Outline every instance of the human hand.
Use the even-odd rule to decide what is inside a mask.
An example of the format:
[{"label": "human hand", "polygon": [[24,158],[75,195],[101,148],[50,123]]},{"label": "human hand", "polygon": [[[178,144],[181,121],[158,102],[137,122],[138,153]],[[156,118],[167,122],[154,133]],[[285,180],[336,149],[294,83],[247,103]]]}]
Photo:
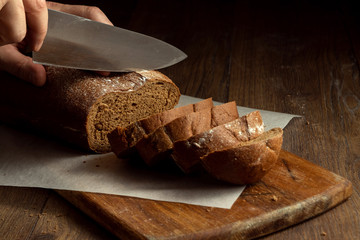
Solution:
[{"label": "human hand", "polygon": [[[23,16],[20,14],[14,14],[14,10],[9,12],[9,8],[8,4],[20,4],[22,0],[0,0],[0,29],[8,29],[1,32],[0,30],[0,71],[6,71],[16,76],[37,86],[42,86],[46,81],[46,73],[45,68],[41,65],[33,63],[31,58],[24,55],[21,53],[32,50],[36,51],[40,49],[47,30],[47,8],[80,16],[104,23],[112,25],[110,21],[106,16],[99,8],[90,6],[61,4],[53,2],[46,2],[45,6],[46,16],[38,9],[35,11],[25,10],[35,6],[37,7],[45,2],[44,0],[23,0],[24,4],[23,12],[25,16],[26,22],[17,24],[13,29],[10,24],[14,24],[14,19],[19,16]],[[19,31],[25,25],[25,33]],[[5,32],[12,33],[3,37]],[[109,73],[101,72],[100,74],[106,75]],[[22,33],[16,35],[17,31]],[[45,32],[42,31],[45,25]],[[26,7],[27,4],[32,6]],[[43,20],[45,17],[45,24]],[[2,28],[4,24],[6,27]],[[10,18],[9,16],[15,16]]]}]

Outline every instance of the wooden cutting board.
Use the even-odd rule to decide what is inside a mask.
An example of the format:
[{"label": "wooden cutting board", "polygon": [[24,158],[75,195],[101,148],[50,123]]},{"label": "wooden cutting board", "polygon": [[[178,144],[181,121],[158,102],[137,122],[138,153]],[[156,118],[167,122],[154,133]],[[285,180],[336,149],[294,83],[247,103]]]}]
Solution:
[{"label": "wooden cutting board", "polygon": [[268,234],[308,219],[325,211],[332,208],[347,199],[352,194],[352,184],[347,180],[314,164],[286,151],[281,151],[277,165],[259,183],[249,186],[245,190],[230,209],[211,208],[185,204],[157,201],[110,195],[68,191],[57,191],[61,195],[109,230],[121,239],[225,239],[229,238],[236,239],[250,239]]}]

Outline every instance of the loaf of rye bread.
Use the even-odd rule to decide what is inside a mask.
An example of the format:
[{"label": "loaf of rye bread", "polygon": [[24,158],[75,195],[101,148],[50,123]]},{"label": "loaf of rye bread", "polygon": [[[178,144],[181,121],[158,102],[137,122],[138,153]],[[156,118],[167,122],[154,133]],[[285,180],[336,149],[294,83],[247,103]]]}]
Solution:
[{"label": "loaf of rye bread", "polygon": [[266,174],[277,161],[281,149],[283,138],[283,132],[281,128],[274,128],[248,141],[241,142],[233,147],[217,151],[212,152],[200,158],[202,165],[209,174],[219,180],[235,184],[249,184],[257,182]]},{"label": "loaf of rye bread", "polygon": [[191,104],[154,114],[146,118],[137,121],[126,126],[119,126],[112,131],[108,135],[108,139],[110,143],[112,151],[120,158],[129,157],[135,152],[135,146],[141,139],[150,134],[160,127],[164,126],[178,117],[185,116],[193,112],[196,112],[207,108],[211,108],[213,105],[212,99],[209,98],[196,103]]},{"label": "loaf of rye bread", "polygon": [[201,157],[215,151],[226,149],[234,146],[242,142],[248,141],[261,135],[264,131],[264,124],[261,115],[259,111],[254,111],[233,121],[220,125],[209,130],[195,135],[185,140],[175,142],[173,148],[172,157],[177,165],[181,168],[183,172],[188,173],[200,167]]},{"label": "loaf of rye bread", "polygon": [[195,112],[178,118],[159,128],[150,134],[141,139],[136,145],[137,151],[146,164],[150,166],[154,165],[170,156],[173,146],[175,142],[187,139],[194,135],[208,130],[219,125],[229,122],[238,118],[239,117],[236,104],[234,101]]},{"label": "loaf of rye bread", "polygon": [[61,138],[69,142],[80,146],[84,149],[102,153],[112,151],[106,135],[118,126],[125,126],[151,115],[171,109],[177,104],[180,96],[179,90],[169,78],[157,71],[146,71],[112,74],[106,77],[90,72],[72,69],[47,67],[47,83],[42,87],[35,87],[6,73],[1,72],[0,109],[0,121],[21,126],[25,125]]}]

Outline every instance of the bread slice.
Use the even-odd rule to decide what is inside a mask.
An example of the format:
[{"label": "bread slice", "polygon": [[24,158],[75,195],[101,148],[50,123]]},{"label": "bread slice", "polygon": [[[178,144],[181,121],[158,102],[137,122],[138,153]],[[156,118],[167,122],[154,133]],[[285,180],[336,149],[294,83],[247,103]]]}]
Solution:
[{"label": "bread slice", "polygon": [[209,130],[195,135],[185,140],[174,142],[174,149],[171,155],[178,166],[186,173],[188,173],[198,168],[201,161],[201,157],[211,152],[229,148],[242,142],[250,140],[261,135],[264,131],[264,126],[261,115],[259,111],[254,111],[233,121],[220,125]]},{"label": "bread slice", "polygon": [[11,124],[32,126],[31,127],[61,138],[85,149],[103,153],[111,150],[107,137],[107,134],[118,126],[125,126],[150,115],[172,109],[178,102],[180,95],[179,90],[169,78],[157,71],[146,71],[112,74],[108,77],[100,76],[95,73],[73,69],[51,67],[47,69],[47,81],[44,87],[36,87],[8,75],[2,73],[2,85],[7,86],[0,89],[0,119]]},{"label": "bread slice", "polygon": [[151,166],[156,164],[167,157],[168,157],[173,147],[173,142],[184,140],[194,135],[208,130],[214,127],[238,118],[237,108],[235,102],[230,102],[225,104],[220,105],[189,114],[185,116],[177,118],[164,126],[159,128],[151,134],[146,136],[136,144],[136,149],[145,163]]},{"label": "bread slice", "polygon": [[266,174],[277,161],[281,149],[283,138],[283,132],[281,128],[274,128],[249,141],[242,142],[237,145],[227,149],[212,152],[200,158],[202,165],[209,174],[218,179],[227,182],[235,184],[249,184],[257,182]]},{"label": "bread slice", "polygon": [[126,157],[133,153],[135,149],[135,145],[146,135],[153,133],[158,128],[167,124],[173,120],[179,117],[184,116],[189,114],[203,109],[210,108],[213,106],[212,98],[209,98],[194,104],[191,104],[152,115],[148,117],[135,122],[125,127],[119,126],[108,134],[108,138],[111,146],[112,151],[119,157]]}]

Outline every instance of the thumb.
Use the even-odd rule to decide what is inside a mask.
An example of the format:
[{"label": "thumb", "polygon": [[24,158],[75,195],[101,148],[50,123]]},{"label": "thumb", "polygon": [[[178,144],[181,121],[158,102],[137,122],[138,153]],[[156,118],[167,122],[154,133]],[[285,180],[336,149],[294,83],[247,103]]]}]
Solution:
[{"label": "thumb", "polygon": [[19,52],[18,48],[14,44],[5,45],[0,47],[0,70],[8,72],[13,75],[21,79],[31,83],[37,86],[41,86],[45,84],[46,80],[46,73],[45,68],[41,65],[33,63],[31,58],[26,56]]}]

